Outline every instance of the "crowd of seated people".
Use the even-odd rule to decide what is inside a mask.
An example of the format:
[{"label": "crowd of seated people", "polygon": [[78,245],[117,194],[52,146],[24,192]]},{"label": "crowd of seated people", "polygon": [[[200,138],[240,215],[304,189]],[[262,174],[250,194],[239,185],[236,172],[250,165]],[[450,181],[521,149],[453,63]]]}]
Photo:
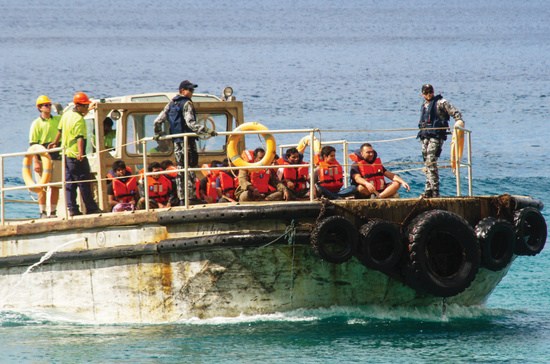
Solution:
[{"label": "crowd of seated people", "polygon": [[[271,165],[277,168],[267,168],[263,166],[252,166],[248,169],[240,169],[236,176],[232,170],[223,170],[230,165],[227,159],[220,161],[214,160],[209,164],[203,165],[203,178],[195,180],[195,195],[188,198],[202,204],[231,202],[310,200],[310,187],[309,164],[296,148],[288,148],[281,159],[276,155]],[[324,146],[318,155],[314,156],[315,165],[314,174],[314,197],[331,199],[368,198],[383,198],[398,197],[398,191],[402,186],[409,192],[410,186],[399,176],[386,169],[377,153],[369,143],[365,143],[348,157],[352,160],[350,171],[350,185],[344,188],[344,173],[342,165],[336,160],[336,149],[331,146]],[[122,160],[116,160],[108,176],[108,202],[113,212],[122,211],[131,211],[145,208],[145,181],[142,172],[135,176]],[[161,163],[153,162],[148,165],[147,188],[150,208],[161,208],[181,205],[176,192],[176,168],[171,160],[166,160]],[[258,148],[252,151],[244,151],[241,157],[251,164],[255,163],[263,159],[266,153],[264,149]],[[286,166],[297,166],[292,169]],[[169,173],[160,174],[163,170]]]}]

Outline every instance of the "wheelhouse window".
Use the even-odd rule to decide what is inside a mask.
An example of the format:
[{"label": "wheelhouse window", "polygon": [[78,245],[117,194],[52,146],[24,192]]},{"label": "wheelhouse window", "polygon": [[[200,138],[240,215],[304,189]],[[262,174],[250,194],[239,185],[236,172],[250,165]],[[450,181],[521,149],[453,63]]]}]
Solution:
[{"label": "wheelhouse window", "polygon": [[[143,152],[143,144],[138,142],[141,139],[154,136],[154,121],[159,114],[153,113],[133,113],[127,116],[126,139],[126,153],[129,155],[141,155]],[[227,131],[228,119],[228,115],[224,113],[197,113],[197,121],[205,125],[209,130],[223,131]],[[219,137],[206,139],[198,138],[197,145],[199,153],[217,153],[225,151],[225,138]],[[147,154],[152,156],[157,155],[171,155],[173,152],[173,145],[171,141],[167,140],[161,140],[157,141],[147,141]],[[163,126],[163,134],[169,135],[169,128],[166,122]]]},{"label": "wheelhouse window", "polygon": [[[227,131],[228,119],[228,115],[224,114],[208,113],[210,114],[198,113],[197,118],[198,122],[205,125],[208,129],[217,131],[218,132],[223,132]],[[225,149],[225,138],[221,137],[214,137],[216,138],[202,139],[198,138],[197,144],[197,148],[199,153],[219,152],[223,152]]]}]

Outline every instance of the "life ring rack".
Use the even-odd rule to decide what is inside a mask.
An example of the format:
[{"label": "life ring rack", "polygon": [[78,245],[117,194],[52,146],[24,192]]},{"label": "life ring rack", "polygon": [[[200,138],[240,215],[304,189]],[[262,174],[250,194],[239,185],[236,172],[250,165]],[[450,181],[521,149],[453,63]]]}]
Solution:
[{"label": "life ring rack", "polygon": [[26,186],[28,187],[29,191],[37,193],[41,192],[45,188],[36,185],[41,185],[49,183],[51,179],[52,173],[52,161],[50,156],[45,147],[39,144],[34,144],[29,147],[28,152],[32,153],[41,152],[39,155],[42,163],[42,174],[40,179],[38,183],[34,181],[33,175],[32,162],[35,154],[28,154],[23,158],[22,175],[24,181]]},{"label": "life ring rack", "polygon": [[[227,156],[229,161],[234,165],[238,167],[261,166],[270,165],[275,157],[276,151],[276,141],[272,134],[266,133],[262,133],[260,134],[265,140],[265,155],[259,162],[249,162],[244,160],[241,155],[242,151],[239,151],[239,145],[242,135],[232,135],[228,138],[227,147]],[[246,122],[234,129],[234,131],[267,131],[268,128],[257,122]]]}]

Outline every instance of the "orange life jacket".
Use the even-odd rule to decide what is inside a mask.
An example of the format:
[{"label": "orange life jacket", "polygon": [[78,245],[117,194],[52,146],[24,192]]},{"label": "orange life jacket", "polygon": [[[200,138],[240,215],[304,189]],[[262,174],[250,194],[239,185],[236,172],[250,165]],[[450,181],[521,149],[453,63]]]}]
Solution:
[{"label": "orange life jacket", "polygon": [[235,193],[236,185],[235,181],[236,179],[231,175],[223,171],[219,174],[221,188],[222,190],[222,195],[225,196],[232,198],[230,199],[235,199]]},{"label": "orange life jacket", "polygon": [[367,163],[364,159],[360,159],[357,163],[361,176],[368,181],[374,184],[375,188],[379,192],[383,191],[386,185],[384,177],[384,168],[380,158],[376,158],[372,164]]},{"label": "orange life jacket", "polygon": [[207,175],[207,179],[206,196],[211,198],[212,203],[216,203],[219,198],[218,192],[216,186],[216,184],[217,174],[211,173]]},{"label": "orange life jacket", "polygon": [[139,181],[142,181],[143,179],[145,169],[143,168],[141,168],[138,172],[139,177]]},{"label": "orange life jacket", "polygon": [[[201,187],[201,180],[196,178],[195,182],[196,196],[199,199],[211,200],[209,203],[215,203],[219,198],[218,192],[216,188],[216,181],[218,174],[219,176],[220,171],[215,169],[210,169],[210,170],[202,172],[207,180],[206,185],[206,189],[202,194],[200,189]],[[210,164],[203,164],[200,168],[211,168]]]},{"label": "orange life jacket", "polygon": [[261,194],[264,194],[275,191],[275,188],[269,184],[272,172],[271,168],[266,170],[254,169],[249,173],[250,181],[254,187],[256,187]]},{"label": "orange life jacket", "polygon": [[149,197],[160,203],[166,203],[169,199],[169,194],[172,188],[172,182],[167,178],[163,175],[159,175],[159,179],[156,179],[151,176],[147,176],[147,180],[149,195]]},{"label": "orange life jacket", "polygon": [[[306,167],[294,168],[283,168],[283,181],[281,182],[292,181],[295,187],[294,187],[293,191],[297,192],[307,188],[307,183],[309,179],[308,176],[308,171],[309,169],[307,165]],[[291,165],[286,159],[283,164],[286,165]],[[302,162],[298,164],[308,165],[308,162]]]},{"label": "orange life jacket", "polygon": [[343,185],[343,169],[337,160],[332,163],[329,163],[323,160],[319,161],[318,178],[318,183],[323,187],[332,192],[338,192]]},{"label": "orange life jacket", "polygon": [[243,151],[241,154],[241,158],[245,161],[251,163],[255,162],[254,161],[254,151],[252,150],[243,150]]},{"label": "orange life jacket", "polygon": [[178,176],[178,172],[175,172],[176,169],[178,169],[174,166],[168,166],[166,169],[166,171],[170,171],[168,170],[174,171],[167,174],[165,175],[168,177],[172,179],[176,178]]},{"label": "orange life jacket", "polygon": [[195,180],[195,195],[197,199],[201,199],[200,188],[200,181],[197,177]]},{"label": "orange life jacket", "polygon": [[313,161],[315,166],[319,165],[323,160],[320,155],[319,153],[315,153],[313,157]]},{"label": "orange life jacket", "polygon": [[112,181],[113,193],[116,201],[123,203],[127,203],[135,199],[137,192],[137,179],[134,177],[130,177],[124,182],[120,179],[115,179]]}]

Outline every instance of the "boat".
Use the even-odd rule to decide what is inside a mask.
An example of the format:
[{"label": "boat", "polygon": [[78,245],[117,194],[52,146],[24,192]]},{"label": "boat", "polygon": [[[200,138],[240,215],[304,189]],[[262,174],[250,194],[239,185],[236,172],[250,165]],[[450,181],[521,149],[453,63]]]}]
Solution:
[{"label": "boat", "polygon": [[[518,256],[532,256],[541,252],[546,242],[547,226],[541,211],[544,203],[534,197],[510,195],[473,196],[469,172],[469,192],[464,197],[457,177],[457,195],[437,198],[344,199],[332,200],[311,198],[305,201],[237,202],[191,205],[187,195],[185,205],[167,208],[73,216],[59,208],[57,219],[9,219],[5,214],[6,192],[53,185],[42,180],[33,186],[6,186],[1,177],[2,221],[0,229],[0,285],[2,289],[1,309],[19,311],[38,310],[55,312],[81,321],[99,323],[162,323],[194,318],[230,317],[339,306],[413,307],[446,304],[466,306],[483,305]],[[100,209],[108,211],[106,176],[114,160],[121,159],[136,173],[150,162],[173,158],[173,149],[154,153],[149,148],[153,140],[153,121],[173,94],[158,93],[99,99],[95,110],[86,116],[89,134],[94,137],[87,150]],[[246,150],[246,134],[257,134],[266,139],[291,134],[324,144],[317,129],[267,130],[256,123],[245,123],[242,103],[227,89],[222,97],[211,95],[194,96],[198,119],[217,130],[219,136],[199,141],[200,166],[227,157],[229,140],[233,142],[230,160],[240,159],[234,153]],[[116,123],[116,142],[112,149],[105,146],[103,122],[108,116]],[[25,157],[41,151],[0,154],[0,160]],[[226,167],[234,171],[258,167],[245,162]],[[460,161],[458,169],[471,167],[470,153],[467,161]],[[201,173],[209,168],[189,168],[184,169]],[[313,171],[313,157],[308,167]],[[194,134],[181,134],[186,139]],[[344,156],[349,144],[344,143]]]}]

